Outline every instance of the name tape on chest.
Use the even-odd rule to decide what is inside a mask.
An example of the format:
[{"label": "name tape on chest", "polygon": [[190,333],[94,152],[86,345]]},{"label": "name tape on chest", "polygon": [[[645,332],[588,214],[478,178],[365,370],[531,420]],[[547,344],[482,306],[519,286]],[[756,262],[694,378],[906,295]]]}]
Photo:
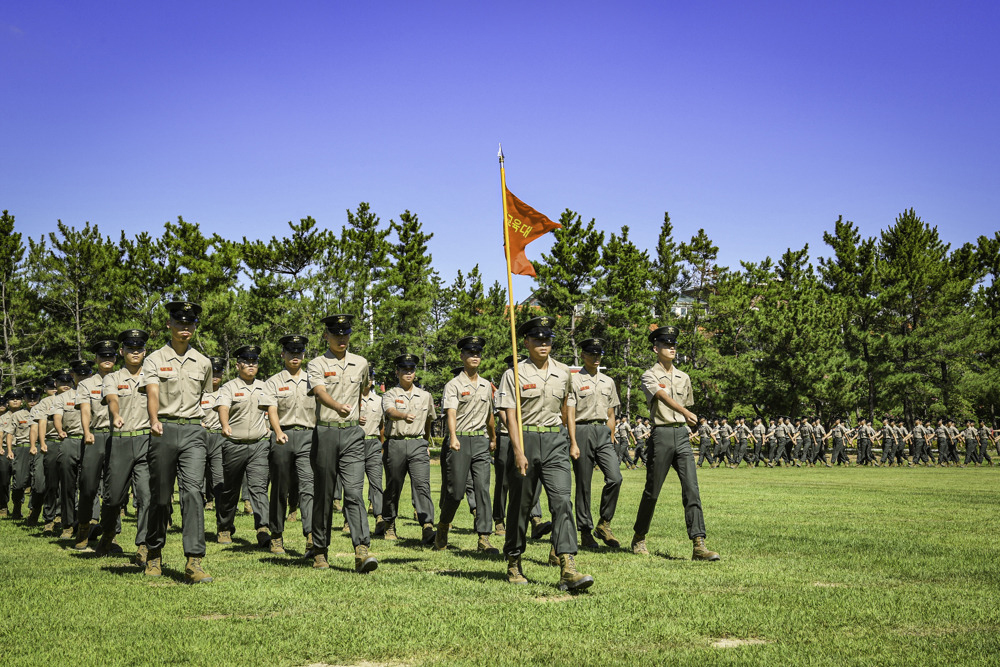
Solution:
[{"label": "name tape on chest", "polygon": [[290,387],[286,386],[282,386],[284,387],[279,387],[278,390],[280,392],[286,391],[290,391]]},{"label": "name tape on chest", "polygon": [[591,386],[589,385],[585,385],[580,388],[580,391],[585,391],[591,389]]},{"label": "name tape on chest", "polygon": [[462,397],[471,395],[471,392],[469,391],[463,391],[461,394]]},{"label": "name tape on chest", "polygon": [[530,383],[522,386],[522,390],[535,389],[537,385],[534,383]]},{"label": "name tape on chest", "polygon": [[95,390],[91,390],[91,394],[100,396],[102,393],[102,391],[97,389],[93,389]]},{"label": "name tape on chest", "polygon": [[124,389],[129,389],[129,385],[127,384],[119,384],[118,386],[117,384],[117,389],[121,390]]},{"label": "name tape on chest", "polygon": [[166,367],[161,367],[158,369],[162,372],[169,372],[174,370],[172,366],[164,366]]},{"label": "name tape on chest", "polygon": [[324,378],[337,376],[337,372],[335,371],[328,371],[324,372]]},{"label": "name tape on chest", "polygon": [[238,392],[234,393],[235,398],[236,397],[241,397],[245,396],[245,393],[243,392]]}]

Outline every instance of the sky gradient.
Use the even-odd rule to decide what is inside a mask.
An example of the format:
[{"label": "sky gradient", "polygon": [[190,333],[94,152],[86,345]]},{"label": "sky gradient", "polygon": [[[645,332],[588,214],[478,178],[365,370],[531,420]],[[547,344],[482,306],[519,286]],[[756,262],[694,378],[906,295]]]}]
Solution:
[{"label": "sky gradient", "polygon": [[[569,207],[610,233],[627,224],[639,246],[652,248],[666,210],[681,241],[703,228],[720,248],[720,264],[732,266],[809,244],[812,257],[827,254],[821,237],[841,214],[874,236],[910,206],[954,245],[1000,230],[1000,39],[1000,4],[992,2],[691,3],[521,2],[344,3],[340,2],[62,3],[6,3],[0,12],[0,141],[0,206],[15,214],[19,231],[36,238],[57,224],[95,223],[109,236],[160,229],[179,215],[227,238],[267,238],[285,233],[287,221],[310,215],[338,231],[349,209],[366,200],[385,222],[409,208],[434,235],[429,248],[444,280],[479,263],[488,280],[504,280],[497,143],[504,143],[508,186],[519,198],[554,219]],[[534,260],[552,241],[542,238],[527,249]],[[516,277],[515,296],[524,297],[533,282]]]}]

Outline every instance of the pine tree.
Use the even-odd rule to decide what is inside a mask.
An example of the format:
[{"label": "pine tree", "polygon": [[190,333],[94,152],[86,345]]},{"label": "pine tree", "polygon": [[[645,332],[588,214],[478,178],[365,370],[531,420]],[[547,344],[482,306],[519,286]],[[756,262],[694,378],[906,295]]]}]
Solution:
[{"label": "pine tree", "polygon": [[568,345],[560,352],[567,363],[572,359],[572,365],[579,365],[579,359],[577,327],[590,328],[595,318],[595,311],[598,307],[590,293],[600,271],[601,250],[604,240],[604,233],[596,230],[594,218],[584,225],[580,215],[568,209],[560,217],[561,227],[553,231],[555,241],[548,255],[542,254],[543,262],[533,262],[537,274],[536,281],[538,287],[535,293],[546,315],[559,318],[558,327],[568,335]]},{"label": "pine tree", "polygon": [[649,415],[641,392],[637,390],[639,379],[650,363],[648,335],[653,317],[654,295],[650,285],[652,271],[648,253],[640,250],[629,238],[629,226],[622,226],[620,236],[613,234],[603,249],[601,263],[604,273],[597,283],[594,290],[601,303],[602,324],[598,328],[598,333],[607,340],[606,371],[618,384],[622,406],[619,410],[631,419],[633,414]]},{"label": "pine tree", "polygon": [[0,368],[0,386],[14,386],[33,379],[25,376],[32,370],[28,360],[32,350],[40,343],[41,327],[31,305],[32,298],[24,278],[25,270],[24,260],[25,250],[21,233],[15,231],[15,217],[5,209],[0,216],[0,326],[2,337],[2,364]]},{"label": "pine tree", "polygon": [[658,321],[665,325],[672,317],[672,308],[680,295],[680,280],[683,258],[680,248],[673,238],[673,228],[669,214],[665,212],[656,247],[656,255],[652,265],[651,281],[652,293],[652,307]]}]

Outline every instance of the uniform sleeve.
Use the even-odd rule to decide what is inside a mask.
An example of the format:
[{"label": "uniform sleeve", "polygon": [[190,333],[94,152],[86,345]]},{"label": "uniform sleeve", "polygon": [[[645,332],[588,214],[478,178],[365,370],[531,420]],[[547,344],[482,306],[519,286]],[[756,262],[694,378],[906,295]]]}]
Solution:
[{"label": "uniform sleeve", "polygon": [[681,404],[685,407],[691,407],[694,403],[692,385],[689,376],[685,374],[684,381],[684,397]]},{"label": "uniform sleeve", "polygon": [[642,389],[647,401],[651,401],[654,397],[662,388],[655,375],[651,370],[646,370],[641,377],[641,381]]},{"label": "uniform sleeve", "polygon": [[152,384],[159,384],[159,378],[157,374],[157,369],[155,359],[148,357],[143,361],[142,370],[142,379],[139,384],[140,389]]},{"label": "uniform sleeve", "polygon": [[264,408],[277,405],[274,395],[269,390],[268,385],[261,383],[261,393],[258,402],[258,407]]},{"label": "uniform sleeve", "polygon": [[204,360],[204,364],[206,368],[205,378],[203,384],[203,392],[211,392],[213,387],[213,370],[212,366],[211,361],[206,358]]},{"label": "uniform sleeve", "polygon": [[233,397],[233,391],[231,385],[227,381],[220,389],[213,408],[217,411],[219,406],[231,406]]},{"label": "uniform sleeve", "polygon": [[611,379],[612,395],[611,402],[609,407],[614,408],[620,407],[621,403],[619,395],[618,390],[617,384]]},{"label": "uniform sleeve", "polygon": [[444,410],[453,409],[457,410],[459,403],[459,397],[458,384],[454,379],[447,382],[444,388],[442,406]]},{"label": "uniform sleeve", "polygon": [[383,414],[387,413],[390,408],[394,407],[394,399],[390,390],[382,395],[382,406]]},{"label": "uniform sleeve", "polygon": [[433,394],[427,391],[428,413],[428,417],[432,420],[437,418],[436,408]]},{"label": "uniform sleeve", "polygon": [[113,395],[118,396],[117,379],[117,373],[110,373],[103,379],[102,392],[103,398],[105,399],[109,396]]},{"label": "uniform sleeve", "polygon": [[515,392],[513,370],[507,369],[501,379],[500,386],[497,391],[496,398],[496,407],[499,409],[508,409],[516,407],[516,396]]},{"label": "uniform sleeve", "polygon": [[80,411],[82,403],[86,402],[89,406],[90,402],[90,391],[85,383],[81,383],[75,391],[75,409]]},{"label": "uniform sleeve", "polygon": [[307,365],[307,395],[314,395],[314,389],[324,385],[323,369],[317,359],[312,359]]},{"label": "uniform sleeve", "polygon": [[571,373],[569,387],[566,396],[566,405],[570,407],[575,407],[577,404],[577,392],[578,390],[577,383],[573,378],[579,375]]}]

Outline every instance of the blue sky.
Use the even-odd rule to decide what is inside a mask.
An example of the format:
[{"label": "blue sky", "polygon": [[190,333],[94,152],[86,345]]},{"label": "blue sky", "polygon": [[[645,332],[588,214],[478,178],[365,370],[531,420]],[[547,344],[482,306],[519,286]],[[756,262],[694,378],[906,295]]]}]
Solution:
[{"label": "blue sky", "polygon": [[[58,3],[6,3],[0,11],[0,142],[0,205],[16,215],[19,230],[36,238],[61,220],[70,224],[96,223],[108,235],[154,230],[180,215],[228,238],[269,238],[306,214],[338,230],[347,210],[366,200],[385,221],[409,208],[435,235],[430,244],[435,266],[446,280],[479,262],[488,279],[504,280],[497,142],[505,144],[508,185],[517,196],[554,219],[568,206],[610,233],[628,224],[637,243],[652,248],[665,211],[670,211],[679,240],[703,227],[720,248],[720,262],[731,266],[809,244],[813,256],[825,254],[821,236],[841,214],[873,236],[910,206],[954,245],[1000,229],[1000,125],[997,121],[1000,98],[1000,4],[989,2],[622,2],[381,2]],[[516,277],[515,296],[525,296],[532,281]],[[529,256],[537,260],[550,239],[529,245]]]}]

